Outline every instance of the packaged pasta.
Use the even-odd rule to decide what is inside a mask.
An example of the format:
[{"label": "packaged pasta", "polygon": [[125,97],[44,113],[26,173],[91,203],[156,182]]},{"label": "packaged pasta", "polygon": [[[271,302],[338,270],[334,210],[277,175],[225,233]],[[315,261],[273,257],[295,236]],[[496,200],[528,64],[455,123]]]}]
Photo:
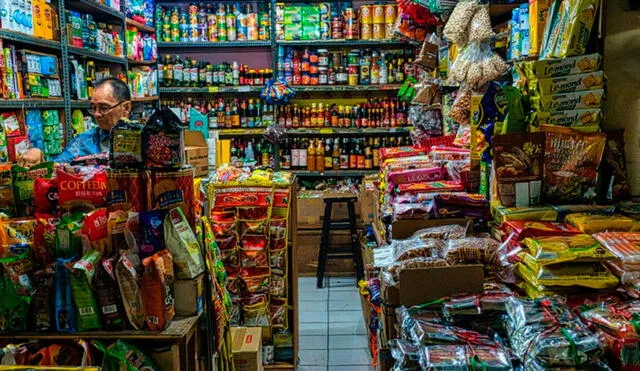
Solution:
[{"label": "packaged pasta", "polygon": [[640,222],[625,216],[617,214],[609,216],[610,215],[604,215],[584,213],[576,213],[570,214],[565,218],[565,223],[587,234],[592,234],[600,232],[616,232],[614,231],[627,232],[640,231]]}]

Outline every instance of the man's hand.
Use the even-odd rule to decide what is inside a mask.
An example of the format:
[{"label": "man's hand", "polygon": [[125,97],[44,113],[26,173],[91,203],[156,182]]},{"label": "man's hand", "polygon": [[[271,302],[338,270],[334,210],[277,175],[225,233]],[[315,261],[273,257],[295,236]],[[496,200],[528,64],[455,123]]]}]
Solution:
[{"label": "man's hand", "polygon": [[44,161],[42,152],[36,148],[32,148],[25,152],[18,160],[18,165],[22,166],[27,168],[40,163]]}]

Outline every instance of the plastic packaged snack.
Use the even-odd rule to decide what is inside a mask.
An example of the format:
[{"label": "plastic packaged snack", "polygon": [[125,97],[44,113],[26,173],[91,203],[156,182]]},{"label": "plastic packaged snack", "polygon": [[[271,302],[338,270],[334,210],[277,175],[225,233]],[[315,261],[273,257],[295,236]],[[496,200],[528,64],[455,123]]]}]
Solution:
[{"label": "plastic packaged snack", "polygon": [[501,228],[504,232],[505,236],[508,236],[512,234],[516,241],[520,241],[528,237],[555,236],[580,234],[580,231],[557,222],[531,221],[522,221],[518,220],[516,221],[509,221],[502,223]]},{"label": "plastic packaged snack", "polygon": [[112,330],[123,330],[126,324],[121,314],[123,312],[122,303],[116,279],[116,273],[117,255],[109,258],[103,258],[97,266],[93,282],[93,287],[95,292],[96,300],[102,321],[105,329]]},{"label": "plastic packaged snack", "polygon": [[[175,312],[172,294],[166,272],[165,261],[168,268],[172,263],[171,256],[166,249],[142,260],[144,271],[142,278],[142,298],[144,303],[145,321],[148,328],[153,331],[160,331],[165,329],[173,319]],[[164,258],[161,254],[165,255]]]},{"label": "plastic packaged snack", "polygon": [[453,10],[443,30],[444,37],[452,43],[459,45],[465,45],[469,39],[469,25],[474,15],[478,9],[478,5],[476,1],[460,1]]},{"label": "plastic packaged snack", "polygon": [[199,244],[181,209],[175,208],[168,211],[165,221],[164,232],[166,245],[174,259],[176,267],[176,277],[182,279],[189,279],[197,276],[204,271],[204,264]]},{"label": "plastic packaged snack", "polygon": [[491,38],[495,36],[495,33],[492,28],[489,9],[489,6],[483,5],[479,5],[475,13],[471,19],[469,26],[469,42],[480,42]]},{"label": "plastic packaged snack", "polygon": [[591,108],[589,109],[554,111],[541,111],[535,112],[531,115],[538,121],[533,125],[539,127],[542,125],[556,125],[576,128],[583,127],[587,127],[597,125],[600,123],[602,115],[600,108]]},{"label": "plastic packaged snack", "polygon": [[586,213],[574,213],[566,216],[565,221],[566,224],[575,228],[586,234],[592,234],[600,232],[627,232],[640,231],[640,222],[625,216],[618,214],[610,215],[602,215]]},{"label": "plastic packaged snack", "polygon": [[523,243],[529,250],[529,252],[538,265],[547,265],[564,262],[597,261],[601,261],[614,258],[613,254],[599,244],[595,239],[588,235],[584,234],[579,234],[570,236],[551,236],[529,237],[524,239]]},{"label": "plastic packaged snack", "polygon": [[[138,252],[141,259],[151,256],[165,248],[165,229],[164,227],[166,211],[164,210],[152,210],[138,214],[139,222],[139,227],[142,232],[142,238],[139,245]],[[131,230],[136,230],[136,228],[131,228]]]},{"label": "plastic packaged snack", "polygon": [[418,240],[414,239],[409,242],[396,244],[394,247],[393,261],[396,262],[407,260],[420,257],[437,257],[444,248],[444,244],[439,240],[431,238],[427,238]]},{"label": "plastic packaged snack", "polygon": [[17,217],[21,217],[33,215],[34,211],[34,187],[35,179],[40,178],[51,178],[53,171],[53,162],[46,162],[33,166],[29,169],[16,165],[12,166],[11,171],[13,190],[13,199],[15,203]]},{"label": "plastic packaged snack", "polygon": [[100,259],[100,253],[94,250],[91,250],[75,263],[70,270],[69,277],[73,299],[77,312],[77,319],[78,331],[84,331],[102,328],[98,311],[98,307],[90,285],[93,280],[95,269]]},{"label": "plastic packaged snack", "polygon": [[528,76],[534,76],[540,79],[561,76],[580,74],[600,70],[602,65],[602,55],[595,53],[586,55],[557,59],[547,59],[530,62],[525,62],[525,71]]},{"label": "plastic packaged snack", "polygon": [[570,93],[578,91],[600,89],[604,87],[604,75],[603,71],[596,71],[577,75],[572,75],[538,80],[538,89],[541,95],[546,95],[561,94]]},{"label": "plastic packaged snack", "polygon": [[142,144],[145,167],[159,169],[180,169],[184,164],[184,135],[181,120],[168,108],[164,108],[155,112],[148,120],[142,132]]},{"label": "plastic packaged snack", "polygon": [[108,214],[106,208],[99,208],[85,215],[83,219],[81,233],[87,244],[88,242],[89,247],[97,251],[104,256],[108,249],[108,229],[107,231]]},{"label": "plastic packaged snack", "polygon": [[397,185],[396,189],[396,193],[400,195],[407,193],[441,192],[459,192],[464,191],[464,186],[460,182],[456,181],[444,180],[439,181],[431,181],[412,183],[405,183]]},{"label": "plastic packaged snack", "polygon": [[544,200],[553,204],[574,203],[589,203],[595,200],[597,195],[596,190],[598,167],[603,155],[606,138],[603,133],[589,134],[583,134],[566,128],[544,125],[541,130],[545,131],[546,138],[545,145],[545,161],[543,191]]},{"label": "plastic packaged snack", "polygon": [[464,264],[483,264],[488,261],[487,257],[492,256],[497,250],[499,246],[498,241],[491,238],[473,237],[465,237],[467,238],[455,239],[449,239],[446,243],[446,247],[444,251],[444,256],[451,265]]},{"label": "plastic packaged snack", "polygon": [[86,209],[88,205],[95,207],[101,207],[106,205],[108,191],[107,188],[107,179],[106,168],[99,166],[81,166],[59,165],[56,169],[56,180],[58,185],[59,199],[61,207],[70,210],[75,208]]},{"label": "plastic packaged snack", "polygon": [[[68,333],[77,331],[77,318],[73,303],[71,285],[69,281],[69,271],[65,265],[76,259],[74,257],[70,259],[62,259],[58,258],[55,264],[55,271],[56,275],[55,280],[54,313],[55,327],[58,332],[63,332]],[[2,297],[6,297],[4,293]]]},{"label": "plastic packaged snack", "polygon": [[610,251],[624,263],[627,264],[636,264],[640,263],[640,232],[602,232],[600,233],[595,233],[592,237],[602,244],[606,249]]},{"label": "plastic packaged snack", "polygon": [[116,278],[120,291],[125,312],[129,323],[134,329],[139,330],[143,328],[145,320],[144,302],[142,298],[142,289],[140,283],[140,278],[136,268],[140,263],[136,255],[124,253],[120,256],[116,268]]},{"label": "plastic packaged snack", "polygon": [[67,258],[80,256],[82,252],[82,243],[81,232],[83,224],[82,223],[84,217],[83,213],[72,213],[74,214],[63,215],[56,229],[55,242],[55,250],[57,258]]},{"label": "plastic packaged snack", "polygon": [[251,327],[256,327],[269,326],[269,318],[270,320],[268,301],[264,295],[259,295],[255,300],[251,300],[251,302],[243,305],[242,309],[244,321],[244,326]]},{"label": "plastic packaged snack", "polygon": [[31,300],[32,327],[37,331],[48,331],[55,328],[55,324],[52,316],[53,312],[51,306],[53,302],[54,294],[54,285],[55,273],[52,267],[50,266],[37,271],[33,275],[33,279],[34,293]]},{"label": "plastic packaged snack", "polygon": [[465,237],[469,226],[465,226],[456,224],[451,224],[449,225],[445,225],[433,227],[425,228],[415,232],[412,238],[416,238],[424,240],[429,239],[438,239],[442,240],[455,239],[459,239]]},{"label": "plastic packaged snack", "polygon": [[59,212],[58,189],[56,179],[40,178],[36,178],[34,182],[34,199],[35,213],[54,214]]},{"label": "plastic packaged snack", "polygon": [[604,99],[604,89],[598,89],[596,90],[580,91],[576,92],[543,96],[539,97],[539,110],[544,111],[552,111],[575,110],[599,108],[602,104]]},{"label": "plastic packaged snack", "polygon": [[529,283],[535,286],[543,286],[549,288],[556,286],[578,286],[596,289],[606,289],[616,287],[619,281],[603,264],[598,262],[586,263],[556,264],[548,266],[539,266],[532,257],[525,255],[524,264],[520,263],[517,264],[517,271],[520,277]]},{"label": "plastic packaged snack", "polygon": [[136,168],[140,168],[143,163],[142,134],[143,126],[135,121],[120,119],[110,132],[110,166],[115,169]]}]

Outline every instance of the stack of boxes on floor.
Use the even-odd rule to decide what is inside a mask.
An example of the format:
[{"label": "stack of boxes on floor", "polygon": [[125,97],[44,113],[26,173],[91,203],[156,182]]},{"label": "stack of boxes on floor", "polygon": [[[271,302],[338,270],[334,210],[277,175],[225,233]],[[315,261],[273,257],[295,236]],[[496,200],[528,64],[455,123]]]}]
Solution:
[{"label": "stack of boxes on floor", "polygon": [[[379,204],[373,234],[379,245],[373,249],[364,298],[369,302],[367,319],[374,361],[384,369],[432,369],[450,367],[464,369],[545,369],[566,367],[580,369],[635,369],[640,366],[634,320],[640,313],[638,307],[637,242],[640,238],[639,204],[630,202],[621,132],[602,132],[603,77],[601,55],[584,53],[593,49],[587,42],[599,1],[584,0],[570,6],[568,0],[551,1],[547,20],[539,24],[537,14],[544,1],[519,6],[518,16],[536,15],[517,37],[534,39],[523,41],[512,37],[507,45],[510,52],[535,49],[533,53],[510,55],[510,66],[499,56],[501,43],[491,44],[490,8],[475,2],[459,2],[443,30],[445,40],[428,39],[415,63],[430,72],[438,65],[448,65],[448,85],[461,84],[452,99],[445,99],[449,88],[432,79],[418,83],[408,118],[414,121],[413,146],[381,149],[381,176],[370,187],[377,186]],[[459,126],[454,137],[432,135],[451,122]],[[432,43],[441,45],[440,63],[433,63],[434,56]],[[443,64],[443,49],[449,48],[447,41],[455,44]],[[574,6],[582,11],[578,17],[568,14]],[[406,9],[400,5],[400,17]]]}]

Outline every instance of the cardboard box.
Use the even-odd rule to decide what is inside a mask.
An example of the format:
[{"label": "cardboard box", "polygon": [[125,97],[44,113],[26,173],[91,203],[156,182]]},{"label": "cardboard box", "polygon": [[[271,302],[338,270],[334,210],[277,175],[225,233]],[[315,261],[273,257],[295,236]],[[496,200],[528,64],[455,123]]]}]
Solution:
[{"label": "cardboard box", "polygon": [[374,220],[376,220],[378,199],[379,192],[377,189],[371,190],[361,187],[360,192],[359,202],[360,206],[360,213],[363,224],[367,225],[373,223]]},{"label": "cardboard box", "polygon": [[390,371],[394,367],[395,361],[391,355],[391,351],[387,344],[382,344],[381,340],[379,340],[380,344],[379,343],[378,359],[378,363],[380,371]]},{"label": "cardboard box", "polygon": [[381,284],[382,295],[385,305],[396,307],[401,305],[410,306],[421,304],[444,297],[465,293],[474,293],[483,291],[484,275],[483,265],[462,265],[458,266],[420,269],[411,269],[400,271],[397,286],[387,286],[382,279]]},{"label": "cardboard box", "polygon": [[194,177],[209,177],[209,150],[207,142],[201,131],[187,130],[185,132],[185,164],[194,166]]},{"label": "cardboard box", "polygon": [[193,279],[183,279],[175,280],[174,285],[174,294],[175,310],[176,316],[181,316],[185,317],[198,315],[203,312],[205,300],[204,290],[205,286],[203,273]]},{"label": "cardboard box", "polygon": [[387,344],[389,340],[394,339],[400,337],[399,328],[395,312],[395,308],[384,304],[381,307],[380,319],[381,329],[380,336],[383,344]]},{"label": "cardboard box", "polygon": [[157,366],[160,371],[172,371],[180,369],[180,350],[179,344],[174,344],[164,349],[157,349],[145,350],[145,352]]},{"label": "cardboard box", "polygon": [[397,220],[392,223],[391,228],[391,234],[393,239],[405,239],[410,237],[417,231],[426,228],[452,224],[465,225],[469,224],[469,228],[472,228],[473,224],[473,218],[452,218],[450,219],[415,219]]},{"label": "cardboard box", "polygon": [[259,327],[232,327],[231,330],[233,359],[236,371],[263,371],[262,358],[262,329]]}]

